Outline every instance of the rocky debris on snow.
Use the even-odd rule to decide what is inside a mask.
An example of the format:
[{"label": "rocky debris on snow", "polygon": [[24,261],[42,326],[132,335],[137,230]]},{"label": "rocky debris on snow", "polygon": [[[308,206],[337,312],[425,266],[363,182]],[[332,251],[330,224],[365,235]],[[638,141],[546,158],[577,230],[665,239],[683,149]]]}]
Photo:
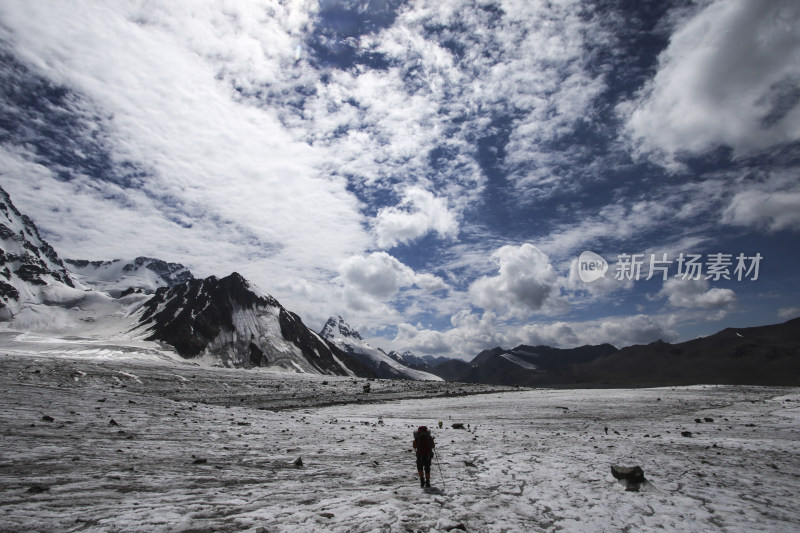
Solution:
[{"label": "rocky debris on snow", "polygon": [[294,460],[292,464],[296,467],[300,467],[304,466],[304,464],[302,458],[303,457],[298,457],[298,458]]},{"label": "rocky debris on snow", "polygon": [[43,416],[41,420],[47,422],[54,422],[54,418],[52,416],[46,415],[44,416]]},{"label": "rocky debris on snow", "polygon": [[38,494],[49,491],[50,487],[49,486],[37,484],[38,485],[32,485],[27,491],[28,493],[33,494]]},{"label": "rocky debris on snow", "polygon": [[453,429],[465,429],[465,427],[463,423],[453,423],[452,426]]},{"label": "rocky debris on snow", "polygon": [[689,438],[693,437],[693,433],[690,431],[682,431],[681,434],[684,437]]},{"label": "rocky debris on snow", "polygon": [[628,467],[612,465],[611,468],[611,472],[614,478],[620,481],[620,483],[624,486],[626,491],[639,491],[642,485],[645,481],[644,473],[643,469],[639,466]]}]

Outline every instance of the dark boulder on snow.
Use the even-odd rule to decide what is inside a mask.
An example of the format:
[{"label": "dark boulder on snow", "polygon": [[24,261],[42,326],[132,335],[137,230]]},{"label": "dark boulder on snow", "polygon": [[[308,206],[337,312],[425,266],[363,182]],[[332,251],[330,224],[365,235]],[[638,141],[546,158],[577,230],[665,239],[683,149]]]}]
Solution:
[{"label": "dark boulder on snow", "polygon": [[620,481],[625,487],[626,491],[637,491],[641,489],[641,484],[645,482],[644,471],[640,466],[629,467],[612,465],[611,468],[611,472],[614,478]]}]

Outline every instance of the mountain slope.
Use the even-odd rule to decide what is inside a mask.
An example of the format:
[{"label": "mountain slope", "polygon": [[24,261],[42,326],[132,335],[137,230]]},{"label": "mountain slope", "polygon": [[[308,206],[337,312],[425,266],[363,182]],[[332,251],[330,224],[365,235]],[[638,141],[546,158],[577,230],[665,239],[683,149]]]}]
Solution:
[{"label": "mountain slope", "polygon": [[596,384],[620,386],[655,386],[701,384],[738,384],[800,386],[800,317],[780,324],[739,329],[728,328],[709,336],[675,344],[666,343],[659,341],[646,345],[629,346],[602,360],[589,363],[573,369],[573,381],[578,384]]},{"label": "mountain slope", "polygon": [[170,287],[162,287],[144,304],[139,327],[144,330],[148,340],[157,340],[171,345],[185,358],[201,358],[227,366],[267,366],[283,368],[290,371],[339,375],[372,376],[370,372],[343,352],[308,329],[297,315],[286,310],[272,297],[253,286],[236,272],[222,279],[211,277],[201,280],[192,280]]},{"label": "mountain slope", "polygon": [[571,370],[572,366],[585,364],[594,361],[600,362],[611,354],[617,351],[615,347],[608,344],[593,346],[585,346],[569,349],[562,349],[543,346],[534,346],[521,345],[511,350],[505,350],[499,347],[483,351],[470,362],[468,366],[455,367],[455,370],[462,370],[463,374],[454,376],[458,380],[479,383],[532,386],[552,385],[569,383],[572,379]]},{"label": "mountain slope", "polygon": [[126,261],[118,259],[112,261],[64,260],[68,267],[72,276],[84,286],[109,293],[112,296],[117,297],[124,293],[137,291],[149,294],[153,293],[160,287],[169,287],[192,280],[194,277],[190,271],[181,264],[169,263],[159,259],[144,257],[139,257],[131,261]]},{"label": "mountain slope", "polygon": [[372,370],[378,378],[421,380],[443,380],[439,376],[426,372],[410,368],[388,356],[383,350],[374,348],[364,341],[360,334],[345,322],[341,316],[330,317],[320,334],[325,339],[334,344]]},{"label": "mountain slope", "polygon": [[76,284],[53,248],[42,239],[33,221],[15,207],[6,191],[0,188],[0,320],[12,320],[29,304],[67,305],[81,294],[82,290],[76,290]]}]

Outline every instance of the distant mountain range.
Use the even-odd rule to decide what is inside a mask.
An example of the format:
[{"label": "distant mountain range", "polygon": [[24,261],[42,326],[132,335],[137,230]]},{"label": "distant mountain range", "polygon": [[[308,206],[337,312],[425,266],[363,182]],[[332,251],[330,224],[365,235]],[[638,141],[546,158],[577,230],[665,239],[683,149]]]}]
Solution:
[{"label": "distant mountain range", "polygon": [[659,386],[707,383],[732,384],[800,385],[800,318],[776,325],[739,329],[727,329],[713,335],[677,344],[660,342],[617,349],[607,344],[566,349],[521,345],[509,350],[499,347],[482,351],[470,362],[407,352],[388,352],[371,346],[340,316],[331,317],[319,334],[305,326],[299,316],[284,308],[277,300],[235,273],[223,278],[197,279],[182,265],[151,258],[107,261],[61,260],[53,248],[42,239],[33,221],[15,208],[8,194],[0,187],[0,320],[13,328],[130,342],[148,341],[171,347],[177,355],[207,364],[240,367],[272,367],[286,371],[394,379],[441,380],[520,386]]},{"label": "distant mountain range", "polygon": [[[344,321],[341,316],[334,316],[327,321],[320,334],[323,338],[329,341],[369,368],[379,378],[393,379],[442,380],[439,376],[422,370],[409,367],[408,362],[404,363],[402,359],[398,360],[392,357],[379,348],[374,348],[364,341],[360,334]],[[406,361],[417,360],[416,356],[406,351]]]}]

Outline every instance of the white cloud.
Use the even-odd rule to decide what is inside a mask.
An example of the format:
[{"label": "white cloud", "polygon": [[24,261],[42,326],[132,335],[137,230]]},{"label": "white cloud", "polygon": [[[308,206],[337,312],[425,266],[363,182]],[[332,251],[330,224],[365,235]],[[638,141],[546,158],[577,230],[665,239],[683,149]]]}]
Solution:
[{"label": "white cloud", "polygon": [[761,228],[771,231],[775,231],[787,229],[796,231],[800,231],[800,191],[784,192],[769,192],[761,190],[748,190],[735,194],[728,206],[723,213],[723,222],[728,224]]},{"label": "white cloud", "polygon": [[448,207],[447,199],[437,197],[428,191],[416,187],[412,187],[405,191],[403,198],[398,206],[382,208],[378,213],[373,223],[373,230],[376,236],[377,244],[382,248],[391,248],[399,244],[407,244],[433,231],[443,238],[454,237],[458,234],[458,224],[456,216]]},{"label": "white cloud", "polygon": [[670,44],[659,59],[659,70],[637,101],[621,106],[620,110],[627,118],[627,131],[640,154],[650,154],[666,165],[674,165],[674,157],[684,151],[698,153],[723,145],[731,146],[737,155],[746,156],[771,147],[800,140],[800,95],[797,88],[800,77],[800,4],[793,0],[754,2],[746,0],[717,0],[701,9],[671,36]]},{"label": "white cloud", "polygon": [[[71,183],[59,182],[53,173],[39,173],[36,178],[41,191],[62,191],[70,202],[58,212],[37,201],[24,206],[63,255],[102,259],[140,254],[170,256],[203,273],[223,273],[235,269],[253,278],[267,288],[275,286],[274,279],[301,274],[314,282],[333,275],[320,269],[321,259],[333,264],[369,247],[372,238],[364,228],[359,202],[347,188],[347,180],[322,174],[326,156],[298,140],[279,121],[273,109],[244,105],[218,76],[230,76],[253,85],[295,74],[307,75],[294,61],[294,33],[304,24],[293,10],[278,3],[239,2],[227,6],[176,1],[158,5],[114,4],[79,2],[8,2],[0,10],[4,24],[3,37],[36,73],[72,90],[92,106],[97,116],[106,117],[104,139],[114,163],[133,162],[145,170],[135,189],[77,175]],[[32,192],[27,174],[4,175],[4,180],[22,204]],[[16,158],[29,161],[34,158],[16,154]],[[72,209],[76,216],[66,216],[64,209]]]},{"label": "white cloud", "polygon": [[341,282],[349,305],[356,310],[369,311],[371,303],[385,302],[394,298],[401,289],[416,286],[426,291],[431,292],[447,289],[447,285],[442,279],[428,273],[416,273],[409,267],[385,252],[374,252],[366,256],[354,256],[343,261],[339,268]]},{"label": "white cloud", "polygon": [[473,304],[485,309],[505,311],[516,317],[527,317],[533,312],[541,311],[546,313],[563,312],[568,308],[568,303],[560,294],[558,286],[558,277],[546,254],[533,245],[526,243],[520,246],[504,246],[494,253],[493,257],[499,266],[499,275],[479,278],[471,284],[469,291]]},{"label": "white cloud", "polygon": [[442,331],[426,329],[421,326],[404,323],[399,326],[397,335],[390,343],[397,349],[408,349],[421,354],[441,354],[466,360],[474,358],[480,351],[498,346],[510,349],[522,344],[570,348],[585,345],[611,344],[619,348],[634,344],[646,344],[657,340],[674,341],[679,336],[674,329],[675,321],[673,317],[657,317],[640,314],[629,316],[617,316],[588,321],[542,323],[521,325],[502,323],[494,313],[488,311],[479,315],[465,311],[453,315],[450,329]]},{"label": "white cloud", "polygon": [[780,308],[777,313],[777,316],[781,319],[788,320],[800,316],[800,307],[788,307],[784,308]]},{"label": "white cloud", "polygon": [[694,280],[675,278],[671,278],[665,281],[658,297],[666,298],[670,306],[678,308],[728,310],[736,301],[736,294],[732,289],[709,288],[709,281],[704,279]]}]

